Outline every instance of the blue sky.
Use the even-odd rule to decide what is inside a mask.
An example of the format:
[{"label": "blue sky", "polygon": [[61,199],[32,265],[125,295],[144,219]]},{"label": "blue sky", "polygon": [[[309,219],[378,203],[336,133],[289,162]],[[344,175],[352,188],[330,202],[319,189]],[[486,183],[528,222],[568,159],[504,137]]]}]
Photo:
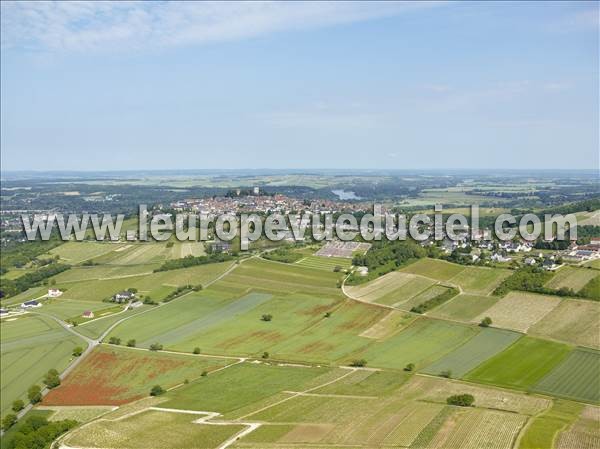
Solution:
[{"label": "blue sky", "polygon": [[46,170],[263,168],[598,168],[598,2],[467,3],[316,3],[151,3],[2,2],[1,121],[2,170],[29,169]]}]

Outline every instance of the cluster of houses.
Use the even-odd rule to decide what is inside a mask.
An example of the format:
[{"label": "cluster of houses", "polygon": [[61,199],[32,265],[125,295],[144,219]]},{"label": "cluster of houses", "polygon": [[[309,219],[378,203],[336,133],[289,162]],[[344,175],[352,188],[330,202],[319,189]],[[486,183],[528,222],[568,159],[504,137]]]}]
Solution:
[{"label": "cluster of houses", "polygon": [[[128,308],[136,308],[142,305],[142,301],[133,301],[135,298],[135,293],[128,291],[121,291],[113,296],[111,300],[119,304],[128,303]],[[43,306],[42,302],[36,299],[32,299],[21,303],[20,308],[23,310],[35,309]],[[59,298],[63,293],[61,290],[53,288],[48,290],[46,297],[49,298]],[[92,319],[95,317],[94,312],[90,310],[87,310],[82,313],[82,318],[88,319]],[[2,308],[0,311],[0,315],[5,316],[11,312],[7,309]]]},{"label": "cluster of houses", "polygon": [[568,250],[564,251],[561,255],[564,261],[579,263],[600,258],[600,238],[592,238],[589,244],[583,245],[572,245]]}]

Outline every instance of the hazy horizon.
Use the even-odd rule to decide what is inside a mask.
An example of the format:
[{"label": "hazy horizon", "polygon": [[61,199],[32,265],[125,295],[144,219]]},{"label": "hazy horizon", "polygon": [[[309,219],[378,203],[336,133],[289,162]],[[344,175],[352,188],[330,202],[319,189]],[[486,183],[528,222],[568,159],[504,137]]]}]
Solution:
[{"label": "hazy horizon", "polygon": [[202,169],[315,170],[337,166],[347,170],[549,170],[599,167],[598,32],[598,2],[509,3],[471,2],[378,2],[210,3],[196,2],[120,3],[20,2],[2,2],[1,127],[1,171],[102,171]]}]

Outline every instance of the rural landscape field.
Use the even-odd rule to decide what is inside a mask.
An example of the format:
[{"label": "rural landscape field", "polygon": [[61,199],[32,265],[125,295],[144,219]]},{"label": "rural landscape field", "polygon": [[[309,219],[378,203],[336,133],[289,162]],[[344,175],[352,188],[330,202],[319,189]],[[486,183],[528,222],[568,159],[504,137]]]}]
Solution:
[{"label": "rural landscape field", "polygon": [[303,1],[231,1],[1,0],[0,17],[0,449],[600,449],[600,4],[599,0],[515,1]]}]

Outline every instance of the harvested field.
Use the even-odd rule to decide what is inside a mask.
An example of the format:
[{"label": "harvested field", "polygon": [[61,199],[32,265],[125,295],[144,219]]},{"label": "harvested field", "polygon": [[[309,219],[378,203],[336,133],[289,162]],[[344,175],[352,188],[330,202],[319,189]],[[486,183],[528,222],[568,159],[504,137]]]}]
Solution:
[{"label": "harvested field", "polygon": [[567,358],[536,384],[534,388],[535,391],[566,398],[587,402],[600,403],[600,352],[589,349],[585,349],[577,348],[569,354]]},{"label": "harvested field", "polygon": [[465,294],[460,294],[444,304],[430,312],[429,315],[436,317],[469,322],[474,321],[479,315],[485,315],[485,312],[498,302],[500,298],[493,296],[481,296]]},{"label": "harvested field", "polygon": [[49,420],[52,421],[58,421],[66,419],[72,419],[82,423],[88,422],[115,409],[115,406],[97,406],[93,407],[81,406],[53,406],[55,407],[38,406],[37,410],[49,410],[53,412]]},{"label": "harvested field", "polygon": [[528,333],[534,335],[560,340],[578,345],[600,349],[600,303],[596,302],[581,300],[564,300],[541,320],[529,329]]},{"label": "harvested field", "polygon": [[556,449],[595,449],[600,447],[600,408],[587,405],[584,407],[578,419],[566,430],[560,433],[556,445]]},{"label": "harvested field", "polygon": [[65,441],[66,445],[84,448],[95,448],[100,447],[114,449],[128,448],[135,449],[161,449],[175,447],[179,449],[198,449],[215,448],[229,438],[246,427],[242,425],[213,425],[192,423],[203,415],[184,413],[176,413],[153,410],[149,410],[126,418],[112,421],[104,420],[96,421],[85,427],[77,430],[68,436]]},{"label": "harvested field", "polygon": [[204,358],[200,356],[187,356],[122,348],[111,346],[102,346],[95,349],[62,383],[59,387],[51,391],[44,399],[44,405],[120,405],[148,395],[153,385],[161,385],[164,389],[180,384],[186,379],[194,379],[199,377],[203,371],[210,371],[230,363],[232,361],[215,358]]},{"label": "harvested field", "polygon": [[408,412],[385,439],[384,442],[387,445],[402,446],[407,447],[412,445],[415,440],[420,434],[429,424],[445,407],[437,404],[413,403],[409,407]]},{"label": "harvested field", "polygon": [[476,398],[475,406],[528,415],[534,415],[548,408],[552,404],[549,399],[524,394],[519,392],[465,383],[458,380],[416,375],[399,392],[406,397],[416,397],[423,401],[445,404],[449,395],[466,393],[471,394]]},{"label": "harvested field", "polygon": [[361,337],[364,337],[382,340],[392,335],[412,322],[416,318],[412,315],[403,313],[403,312],[392,310],[378,322],[360,334]]},{"label": "harvested field", "polygon": [[580,268],[569,266],[564,266],[557,271],[554,275],[545,285],[546,287],[554,289],[567,288],[571,289],[576,292],[580,291],[586,284],[596,277],[600,275],[599,271],[584,268]]},{"label": "harvested field", "polygon": [[[374,280],[366,283],[354,286],[346,286],[345,288],[350,296],[364,301],[373,302],[378,302],[379,299],[394,293],[407,283],[417,278],[416,276],[399,272],[391,272]],[[398,297],[399,302],[402,298]]]},{"label": "harvested field", "polygon": [[430,448],[446,448],[450,449],[471,448],[510,449],[526,421],[526,416],[510,413],[476,410],[467,410],[465,411],[458,411],[456,420],[449,429],[438,433],[431,443]]},{"label": "harvested field", "polygon": [[525,332],[560,304],[561,299],[553,296],[548,296],[519,292],[511,292],[490,308],[476,317],[474,321],[480,322],[484,317],[490,317],[492,320],[492,325],[503,328]]}]

